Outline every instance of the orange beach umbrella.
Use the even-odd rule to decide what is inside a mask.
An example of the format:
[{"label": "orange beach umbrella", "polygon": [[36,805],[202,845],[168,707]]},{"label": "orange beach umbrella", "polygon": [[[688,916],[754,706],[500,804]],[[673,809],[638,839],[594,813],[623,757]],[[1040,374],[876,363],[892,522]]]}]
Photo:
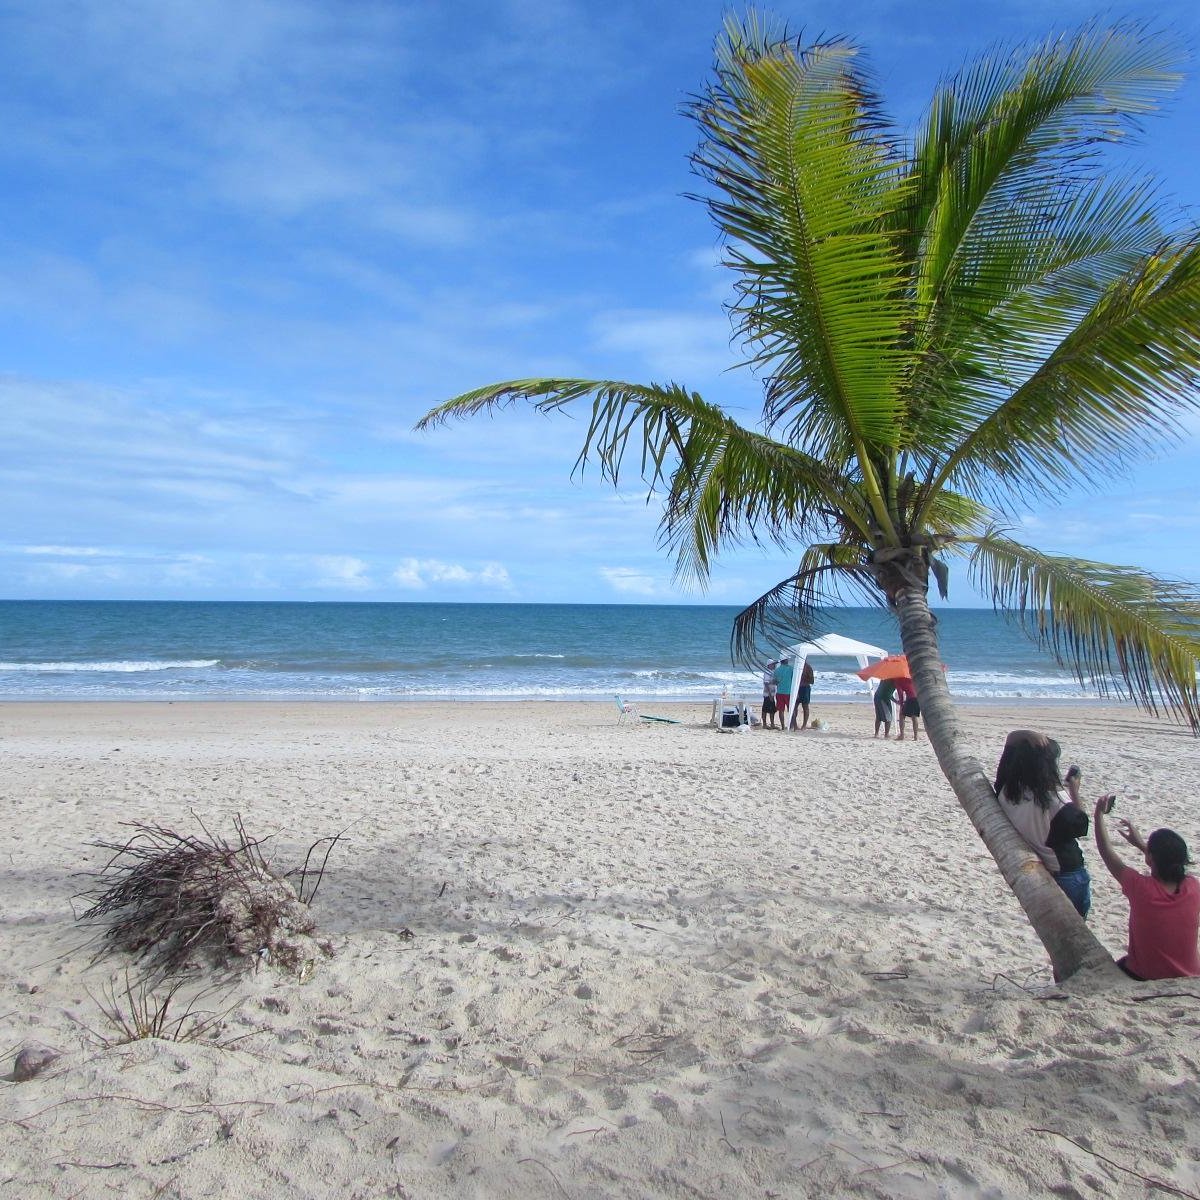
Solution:
[{"label": "orange beach umbrella", "polygon": [[881,680],[906,678],[912,676],[907,658],[904,654],[892,654],[855,672],[862,679],[867,680],[874,678]]}]

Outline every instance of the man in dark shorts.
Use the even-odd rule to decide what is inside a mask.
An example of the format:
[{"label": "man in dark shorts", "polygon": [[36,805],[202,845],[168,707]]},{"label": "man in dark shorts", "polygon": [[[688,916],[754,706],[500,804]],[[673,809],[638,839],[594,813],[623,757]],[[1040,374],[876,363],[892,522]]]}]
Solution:
[{"label": "man in dark shorts", "polygon": [[874,695],[875,725],[874,737],[878,738],[882,725],[885,740],[890,737],[890,729],[893,712],[893,701],[896,691],[896,685],[895,680],[887,679],[879,682]]}]

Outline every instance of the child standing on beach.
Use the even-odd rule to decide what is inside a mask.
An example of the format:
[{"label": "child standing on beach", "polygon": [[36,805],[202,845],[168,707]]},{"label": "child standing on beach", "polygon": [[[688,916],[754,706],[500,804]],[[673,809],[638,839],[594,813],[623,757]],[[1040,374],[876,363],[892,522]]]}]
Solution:
[{"label": "child standing on beach", "polygon": [[1118,819],[1118,833],[1144,855],[1151,872],[1148,876],[1126,865],[1114,850],[1108,834],[1106,818],[1116,797],[1104,796],[1097,799],[1094,816],[1096,845],[1108,870],[1118,882],[1129,903],[1128,952],[1117,963],[1126,974],[1139,981],[1200,976],[1200,882],[1185,872],[1190,861],[1185,840],[1172,829],[1157,829],[1145,840],[1129,820]]}]

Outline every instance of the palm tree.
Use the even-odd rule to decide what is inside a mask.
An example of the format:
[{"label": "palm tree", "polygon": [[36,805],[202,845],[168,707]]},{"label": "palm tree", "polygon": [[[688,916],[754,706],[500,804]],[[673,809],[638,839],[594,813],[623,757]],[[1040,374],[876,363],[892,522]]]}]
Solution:
[{"label": "palm tree", "polygon": [[810,631],[820,605],[849,594],[868,595],[894,608],[939,765],[1045,945],[1059,979],[1086,967],[1114,970],[1107,954],[1008,822],[978,761],[965,748],[942,672],[928,590],[931,574],[944,596],[948,558],[964,558],[974,581],[1079,678],[1199,728],[1200,594],[1138,570],[1045,553],[1012,539],[1005,525],[1018,505],[1107,474],[1178,431],[1180,418],[1200,406],[1200,235],[1164,210],[1147,182],[1114,175],[1102,156],[1103,145],[1123,140],[1179,80],[1172,44],[1138,25],[1092,26],[1024,51],[988,57],[941,85],[915,135],[907,139],[889,129],[856,47],[841,37],[805,45],[752,15],[728,22],[717,42],[714,76],[687,109],[701,136],[693,162],[736,280],[730,316],[746,361],[764,380],[762,425],[752,430],[679,385],[548,378],[508,381],[466,393],[428,412],[418,428],[525,399],[544,412],[590,402],[590,419],[576,467],[592,462],[616,485],[628,452],[653,490],[665,493],[661,533],[681,575],[703,581],[720,549],[749,540],[802,551],[797,570],[737,617],[731,644],[739,662],[754,662],[761,644]]}]

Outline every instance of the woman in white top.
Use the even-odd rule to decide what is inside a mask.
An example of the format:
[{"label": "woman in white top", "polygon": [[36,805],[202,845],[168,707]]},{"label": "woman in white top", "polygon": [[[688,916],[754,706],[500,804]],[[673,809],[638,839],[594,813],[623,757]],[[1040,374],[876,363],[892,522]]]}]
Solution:
[{"label": "woman in white top", "polygon": [[1087,813],[1079,804],[1080,775],[1076,767],[1068,772],[1066,783],[1069,799],[1064,801],[1059,793],[1063,785],[1058,766],[1060,748],[1057,742],[1036,731],[1016,730],[1009,734],[999,762],[994,786],[1004,812],[1026,842],[1036,853],[1082,916],[1086,918],[1091,904],[1090,878],[1077,840],[1088,834],[1089,824]]}]

